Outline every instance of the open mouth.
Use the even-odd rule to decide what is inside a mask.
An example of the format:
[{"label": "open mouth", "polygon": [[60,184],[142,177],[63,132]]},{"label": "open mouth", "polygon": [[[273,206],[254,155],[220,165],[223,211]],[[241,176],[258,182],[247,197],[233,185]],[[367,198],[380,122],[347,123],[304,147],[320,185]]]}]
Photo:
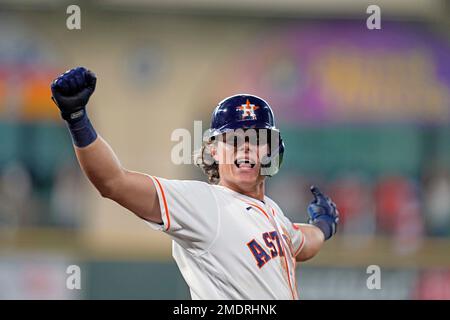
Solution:
[{"label": "open mouth", "polygon": [[234,163],[238,168],[254,168],[256,164],[255,162],[248,159],[240,158],[242,159],[236,159]]}]

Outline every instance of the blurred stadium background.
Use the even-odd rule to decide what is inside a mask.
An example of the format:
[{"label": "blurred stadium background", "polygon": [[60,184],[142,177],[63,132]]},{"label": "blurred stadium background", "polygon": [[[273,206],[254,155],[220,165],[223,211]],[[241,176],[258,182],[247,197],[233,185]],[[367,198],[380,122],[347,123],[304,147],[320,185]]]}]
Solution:
[{"label": "blurred stadium background", "polygon": [[[171,164],[171,132],[178,127],[193,131],[193,120],[203,120],[205,130],[213,107],[223,98],[238,92],[250,92],[266,98],[272,104],[287,145],[284,168],[268,182],[268,192],[294,221],[305,222],[310,183],[321,185],[335,200],[343,216],[339,233],[316,258],[297,267],[300,295],[305,299],[450,299],[450,4],[446,1],[430,0],[348,1],[234,0],[230,1],[180,0],[84,1],[77,3],[81,9],[81,30],[66,29],[68,2],[52,0],[0,1],[0,299],[99,299],[108,298],[189,299],[189,292],[172,258],[169,237],[153,231],[133,215],[112,202],[101,198],[82,175],[75,159],[68,133],[50,99],[49,83],[58,74],[80,64],[96,71],[99,81],[88,111],[99,133],[106,138],[127,168],[169,178],[205,180],[200,171],[192,166]],[[366,29],[366,9],[370,3],[381,6],[382,30]],[[366,289],[366,267],[379,264],[382,271],[381,290]],[[81,266],[82,290],[66,290],[67,266]]]}]

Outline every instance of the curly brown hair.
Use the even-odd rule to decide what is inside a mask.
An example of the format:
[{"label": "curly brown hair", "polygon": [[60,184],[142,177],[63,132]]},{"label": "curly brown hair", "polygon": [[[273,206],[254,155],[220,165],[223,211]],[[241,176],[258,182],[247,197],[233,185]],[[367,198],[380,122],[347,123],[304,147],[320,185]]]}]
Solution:
[{"label": "curly brown hair", "polygon": [[193,156],[194,164],[200,168],[206,174],[208,178],[208,182],[211,184],[218,184],[220,180],[219,169],[218,163],[215,160],[211,154],[211,148],[215,143],[215,141],[207,141],[202,143],[202,147],[198,150],[194,152]]}]

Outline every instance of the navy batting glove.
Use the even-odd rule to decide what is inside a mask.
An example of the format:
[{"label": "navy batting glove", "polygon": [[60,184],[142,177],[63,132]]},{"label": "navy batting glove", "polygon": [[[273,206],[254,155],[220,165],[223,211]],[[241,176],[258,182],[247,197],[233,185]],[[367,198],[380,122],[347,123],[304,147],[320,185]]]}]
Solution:
[{"label": "navy batting glove", "polygon": [[86,106],[92,93],[94,92],[96,84],[96,75],[83,67],[78,67],[65,72],[54,80],[51,85],[52,99],[61,111],[61,116],[67,123],[74,144],[80,148],[88,146],[96,140],[97,134],[90,121],[86,112]]},{"label": "navy batting glove", "polygon": [[52,99],[58,107],[64,120],[68,121],[69,123],[75,121],[79,118],[83,117],[85,113],[85,109],[90,97],[95,90],[96,82],[96,75],[83,67],[77,67],[67,71],[54,80],[51,85]]},{"label": "navy batting glove", "polygon": [[314,200],[310,203],[307,209],[309,217],[308,223],[314,225],[320,229],[324,234],[326,240],[327,240],[336,233],[337,227],[339,220],[339,213],[335,205],[330,198],[326,196],[316,187],[312,186],[310,190],[314,196]]}]

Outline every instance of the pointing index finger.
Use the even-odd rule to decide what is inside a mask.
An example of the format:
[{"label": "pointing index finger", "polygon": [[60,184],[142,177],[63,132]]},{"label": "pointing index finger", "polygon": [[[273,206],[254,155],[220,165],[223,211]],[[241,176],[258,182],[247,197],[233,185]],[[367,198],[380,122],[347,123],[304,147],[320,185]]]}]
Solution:
[{"label": "pointing index finger", "polygon": [[310,189],[315,198],[317,199],[321,197],[323,197],[323,195],[321,191],[320,192],[319,188],[313,185],[313,186],[310,187]]}]

